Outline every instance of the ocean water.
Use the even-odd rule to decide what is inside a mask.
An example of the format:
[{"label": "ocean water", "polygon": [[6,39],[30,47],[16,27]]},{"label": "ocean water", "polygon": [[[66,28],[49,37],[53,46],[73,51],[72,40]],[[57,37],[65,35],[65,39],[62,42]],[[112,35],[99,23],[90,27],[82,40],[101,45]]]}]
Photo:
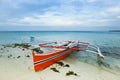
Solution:
[{"label": "ocean water", "polygon": [[[35,39],[34,44],[42,43],[42,42],[59,41],[65,41],[70,40],[79,41],[77,40],[84,42],[90,42],[88,43],[93,44],[99,46],[103,54],[104,56],[105,54],[105,58],[102,62],[102,66],[101,64],[100,66],[110,69],[117,70],[115,71],[120,71],[120,32],[98,32],[82,31],[2,31],[4,32],[0,32],[0,44],[4,44],[21,43],[29,43],[30,41],[30,37],[34,37]],[[97,62],[97,58],[96,54],[94,54],[87,52],[83,52],[79,51],[81,52],[74,52],[76,53],[69,56],[69,57],[77,59],[79,61],[85,62],[90,64],[93,65],[98,65]]]}]

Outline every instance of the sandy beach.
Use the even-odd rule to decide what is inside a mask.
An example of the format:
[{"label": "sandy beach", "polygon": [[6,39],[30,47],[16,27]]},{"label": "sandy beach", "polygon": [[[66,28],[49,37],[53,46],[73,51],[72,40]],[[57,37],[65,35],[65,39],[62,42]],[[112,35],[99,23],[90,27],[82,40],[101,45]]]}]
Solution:
[{"label": "sandy beach", "polygon": [[[1,45],[0,48],[0,80],[119,80],[120,78],[120,72],[115,72],[111,70],[104,69],[100,67],[91,65],[91,64],[86,63],[78,61],[77,59],[74,59],[70,57],[68,57],[63,60],[59,61],[60,62],[64,63],[64,65],[70,65],[66,67],[65,66],[61,66],[57,64],[56,63],[52,65],[44,70],[37,72],[34,71],[33,67],[33,63],[32,59],[31,50],[27,49],[24,49],[20,47],[14,47],[16,48],[10,47],[5,47]],[[56,72],[52,70],[52,68],[56,68],[59,72]],[[69,72],[73,72],[73,74],[71,75],[68,74]],[[70,56],[72,56],[71,54]]]}]

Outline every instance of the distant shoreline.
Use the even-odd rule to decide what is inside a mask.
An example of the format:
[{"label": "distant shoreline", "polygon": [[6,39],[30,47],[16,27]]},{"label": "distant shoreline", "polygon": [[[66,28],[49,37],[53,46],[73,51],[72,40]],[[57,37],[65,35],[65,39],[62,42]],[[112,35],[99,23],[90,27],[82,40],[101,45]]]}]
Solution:
[{"label": "distant shoreline", "polygon": [[84,31],[81,31],[77,30],[79,31],[75,30],[77,31],[72,30],[74,31],[70,30],[72,31],[66,31],[68,30],[64,31],[66,30],[61,31],[57,30],[59,31],[55,30],[51,31],[53,30],[48,31],[50,30],[46,31],[48,30],[44,31],[45,30],[41,31],[36,31],[32,30],[34,31],[0,31],[1,32],[108,32],[106,31],[86,31],[88,30]]},{"label": "distant shoreline", "polygon": [[120,32],[120,30],[109,30],[109,32]]}]

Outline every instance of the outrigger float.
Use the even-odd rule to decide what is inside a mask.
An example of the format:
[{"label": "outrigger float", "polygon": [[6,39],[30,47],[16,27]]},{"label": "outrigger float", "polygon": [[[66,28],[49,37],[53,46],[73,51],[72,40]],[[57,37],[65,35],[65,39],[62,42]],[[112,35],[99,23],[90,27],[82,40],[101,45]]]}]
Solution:
[{"label": "outrigger float", "polygon": [[[88,51],[94,53],[98,55],[100,59],[104,59],[104,56],[102,55],[100,50],[99,47],[88,44],[90,43],[82,42],[77,41],[79,42],[71,41],[67,41],[63,42],[53,42],[49,43],[39,44],[39,47],[34,47],[34,48],[32,52],[33,57],[34,67],[35,72],[42,70],[46,68],[56,62],[68,56],[75,51]],[[39,52],[38,49],[41,49],[43,48],[47,48],[51,50],[44,52],[40,50]],[[34,50],[36,50],[37,48],[37,51]]]}]

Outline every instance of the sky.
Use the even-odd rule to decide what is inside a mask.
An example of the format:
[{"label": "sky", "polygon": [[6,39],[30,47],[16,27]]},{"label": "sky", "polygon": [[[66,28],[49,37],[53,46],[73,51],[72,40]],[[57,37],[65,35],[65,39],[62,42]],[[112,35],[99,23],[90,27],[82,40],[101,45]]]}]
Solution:
[{"label": "sky", "polygon": [[13,30],[22,31],[31,31],[38,30],[36,31],[43,30],[47,30],[47,31],[51,30],[66,31],[66,30],[71,31],[84,31],[95,30],[99,31],[103,30],[116,30],[120,29],[120,0],[0,0],[0,31],[15,31]]}]

